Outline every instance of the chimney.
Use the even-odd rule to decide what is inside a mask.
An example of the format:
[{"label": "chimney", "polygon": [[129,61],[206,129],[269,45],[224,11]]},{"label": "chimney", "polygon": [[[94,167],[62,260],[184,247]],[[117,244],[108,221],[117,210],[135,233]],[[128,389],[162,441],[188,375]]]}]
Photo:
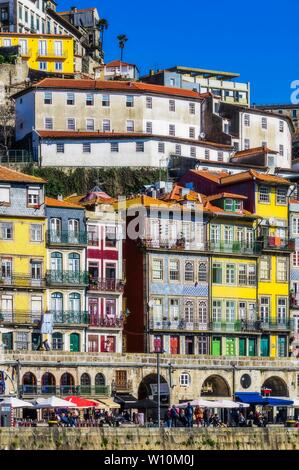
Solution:
[{"label": "chimney", "polygon": [[63,201],[63,195],[62,194],[58,194],[57,199],[57,200],[62,201]]},{"label": "chimney", "polygon": [[150,71],[150,76],[152,76],[156,73],[155,72],[153,69],[150,69],[149,73]]},{"label": "chimney", "polygon": [[70,8],[71,13],[72,12],[73,13],[77,12],[77,7],[73,6]]}]

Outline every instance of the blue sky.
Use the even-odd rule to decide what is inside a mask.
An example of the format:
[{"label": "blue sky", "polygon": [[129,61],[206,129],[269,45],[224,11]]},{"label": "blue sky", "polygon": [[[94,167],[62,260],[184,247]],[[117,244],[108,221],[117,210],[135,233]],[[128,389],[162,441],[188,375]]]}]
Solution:
[{"label": "blue sky", "polygon": [[105,32],[104,43],[105,57],[106,61],[119,57],[118,43],[116,38],[117,34],[125,34],[129,37],[124,53],[124,60],[138,64],[141,73],[145,73],[151,68],[164,68],[176,65],[181,65],[215,69],[240,73],[242,81],[251,81],[251,102],[262,103],[289,103],[291,92],[290,83],[294,80],[299,80],[299,51],[298,34],[299,0],[286,0],[282,3],[277,0],[251,0],[245,3],[238,0],[215,0],[211,1],[191,0],[182,1],[176,0],[102,0],[98,1],[88,0],[58,0],[57,11],[61,11],[75,5],[79,8],[94,6],[98,8],[100,16],[109,20],[109,29]]}]

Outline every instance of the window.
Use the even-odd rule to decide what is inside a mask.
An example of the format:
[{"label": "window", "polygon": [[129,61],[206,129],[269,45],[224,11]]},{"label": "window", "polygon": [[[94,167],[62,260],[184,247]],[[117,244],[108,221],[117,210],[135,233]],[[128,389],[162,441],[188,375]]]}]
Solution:
[{"label": "window", "polygon": [[284,146],[280,144],[279,147],[279,155],[282,156],[284,155]]},{"label": "window", "polygon": [[102,96],[102,106],[105,107],[109,107],[110,105],[110,95],[105,94],[103,95]]},{"label": "window", "polygon": [[207,302],[205,301],[200,301],[198,305],[198,309],[199,321],[200,325],[207,324],[208,318],[208,314],[207,316],[208,311],[207,306]]},{"label": "window", "polygon": [[299,251],[295,251],[294,253],[293,251],[292,258],[292,263],[293,267],[299,267]]},{"label": "window", "polygon": [[177,299],[170,299],[169,303],[169,307],[170,321],[177,321],[179,318],[179,310],[180,312],[179,305],[179,300]]},{"label": "window", "polygon": [[29,206],[31,205],[35,206],[39,204],[39,196],[40,190],[35,188],[28,188],[27,193],[27,203]]},{"label": "window", "polygon": [[194,282],[194,263],[190,261],[186,261],[188,262],[185,262],[185,281],[190,281]]},{"label": "window", "polygon": [[111,145],[111,152],[119,152],[119,143],[117,142],[113,142],[109,145]]},{"label": "window", "polygon": [[68,118],[67,121],[67,129],[70,130],[74,130],[76,129],[76,125],[75,118]]},{"label": "window", "polygon": [[25,11],[25,16],[24,14],[25,18],[25,22],[28,23],[28,10],[26,7],[24,13]]},{"label": "window", "polygon": [[229,284],[234,284],[235,282],[235,265],[233,264],[227,264],[226,267],[226,283]]},{"label": "window", "polygon": [[192,158],[196,158],[196,147],[192,146],[190,148],[190,155]]},{"label": "window", "polygon": [[127,128],[127,132],[134,132],[134,121],[132,120],[127,120],[126,126]]},{"label": "window", "polygon": [[55,350],[63,350],[63,335],[60,333],[53,333],[52,336],[52,349]]},{"label": "window", "polygon": [[94,104],[94,99],[93,94],[89,93],[88,93],[86,95],[86,106],[93,106]]},{"label": "window", "polygon": [[209,353],[208,348],[209,344],[207,335],[201,334],[198,337],[198,354],[202,355],[206,355]]},{"label": "window", "polygon": [[206,160],[209,160],[210,158],[210,150],[209,149],[205,149],[205,151],[204,156]]},{"label": "window", "polygon": [[144,152],[144,142],[136,142],[136,152]]},{"label": "window", "polygon": [[169,100],[169,111],[175,112],[176,108],[175,104],[175,100]]},{"label": "window", "polygon": [[277,320],[279,324],[284,324],[286,323],[287,311],[287,299],[285,298],[278,298],[277,313]]},{"label": "window", "polygon": [[286,205],[287,203],[287,190],[283,188],[277,188],[276,195],[276,202],[277,204]]},{"label": "window", "polygon": [[184,318],[186,323],[192,323],[194,319],[194,302],[192,301],[187,301],[185,302],[184,311]]},{"label": "window", "polygon": [[163,260],[155,259],[153,259],[152,268],[152,279],[155,280],[163,280]]},{"label": "window", "polygon": [[248,285],[253,286],[257,285],[256,284],[256,269],[255,265],[248,265]]},{"label": "window", "polygon": [[60,62],[55,62],[55,71],[62,71],[63,67],[63,64]]},{"label": "window", "polygon": [[260,300],[260,309],[261,321],[265,323],[267,323],[269,322],[270,314],[270,299],[267,297],[261,297]]},{"label": "window", "polygon": [[226,310],[226,321],[229,322],[234,322],[235,320],[235,302],[233,301],[227,301],[225,302]]},{"label": "window", "polygon": [[108,119],[103,119],[102,124],[103,133],[104,132],[109,132],[111,131],[110,120]]},{"label": "window", "polygon": [[217,161],[219,162],[223,162],[223,153],[222,151],[218,151],[217,154]]},{"label": "window", "polygon": [[170,280],[177,281],[179,281],[180,277],[180,265],[178,260],[170,260],[169,263],[169,276]]},{"label": "window", "polygon": [[89,143],[83,143],[82,147],[83,149],[83,153],[91,153],[91,144]]},{"label": "window", "polygon": [[59,153],[64,153],[64,143],[60,143],[56,144],[56,152]]},{"label": "window", "polygon": [[220,284],[222,283],[222,265],[219,263],[213,263],[212,272],[212,277],[213,283]]},{"label": "window", "polygon": [[171,124],[169,126],[169,135],[171,136],[175,136],[175,125]]},{"label": "window", "polygon": [[240,302],[239,303],[239,319],[242,320],[246,320],[246,310],[247,312],[246,306],[246,302],[242,302],[244,301]]},{"label": "window", "polygon": [[295,235],[299,235],[299,218],[297,217],[293,217],[292,220],[292,234]]},{"label": "window", "polygon": [[269,203],[270,201],[270,192],[269,188],[270,187],[260,186],[259,191],[259,202],[264,203]]},{"label": "window", "polygon": [[67,92],[67,105],[74,105],[75,103],[75,96],[73,92]]},{"label": "window", "polygon": [[52,104],[52,92],[48,92],[50,91],[44,93],[44,104]]},{"label": "window", "polygon": [[30,240],[34,242],[38,242],[42,241],[42,225],[40,224],[31,224],[30,227]]},{"label": "window", "polygon": [[8,186],[0,185],[0,201],[1,205],[9,205],[10,201],[10,187]]},{"label": "window", "polygon": [[195,114],[195,103],[189,103],[189,113],[191,114]]},{"label": "window", "polygon": [[48,130],[52,130],[53,128],[53,118],[49,117],[46,117],[45,120],[45,129]]},{"label": "window", "polygon": [[12,240],[13,238],[13,223],[6,222],[2,222],[0,225],[1,231],[0,233],[1,239],[6,240]]},{"label": "window", "polygon": [[151,134],[152,134],[152,122],[148,121],[146,123],[146,133]]},{"label": "window", "polygon": [[190,385],[191,383],[191,379],[189,374],[187,373],[182,373],[180,376],[180,386],[184,386],[185,387]]},{"label": "window", "polygon": [[284,132],[284,121],[279,121],[279,130],[280,132]]},{"label": "window", "polygon": [[288,279],[288,270],[287,259],[285,258],[279,258],[278,256],[277,261],[277,282],[286,282]]},{"label": "window", "polygon": [[31,261],[31,279],[34,280],[41,280],[42,276],[42,265],[41,261]]},{"label": "window", "polygon": [[267,119],[266,117],[262,117],[261,121],[261,125],[262,129],[267,129]]},{"label": "window", "polygon": [[161,153],[165,153],[165,143],[163,142],[158,142],[158,152]]},{"label": "window", "polygon": [[263,280],[270,280],[271,266],[271,260],[270,256],[262,256],[260,259],[260,279]]},{"label": "window", "polygon": [[134,107],[134,96],[128,95],[130,96],[126,96],[126,107]]},{"label": "window", "polygon": [[89,131],[94,131],[94,119],[90,118],[87,118],[86,121],[86,130]]},{"label": "window", "polygon": [[152,97],[146,97],[146,108],[151,109],[152,109]]},{"label": "window", "polygon": [[193,127],[189,127],[189,138],[190,138],[194,139],[195,137],[195,128]]},{"label": "window", "polygon": [[200,262],[198,266],[198,281],[201,282],[207,282],[207,264],[204,262]]},{"label": "window", "polygon": [[222,304],[221,300],[213,300],[212,307],[212,321],[215,322],[221,322],[222,320]]},{"label": "window", "polygon": [[297,111],[298,110],[294,109],[292,111],[292,118],[297,118]]},{"label": "window", "polygon": [[3,46],[6,47],[11,47],[12,44],[11,39],[3,39]]},{"label": "window", "polygon": [[239,266],[239,277],[238,281],[239,285],[246,285],[247,283],[246,266],[247,265],[241,264]]},{"label": "window", "polygon": [[181,156],[181,146],[180,144],[176,144],[175,147],[175,155]]},{"label": "window", "polygon": [[238,141],[234,141],[233,144],[234,151],[239,151],[239,142]]},{"label": "window", "polygon": [[248,139],[244,139],[244,149],[247,150],[250,148],[250,140]]},{"label": "window", "polygon": [[249,114],[245,114],[244,117],[244,126],[249,127],[250,125],[250,116]]},{"label": "window", "polygon": [[106,226],[105,229],[105,243],[106,247],[110,247],[114,248],[116,247],[117,239],[117,233],[116,226]]},{"label": "window", "polygon": [[28,350],[28,333],[24,332],[16,332],[16,341],[15,346],[17,350]]}]

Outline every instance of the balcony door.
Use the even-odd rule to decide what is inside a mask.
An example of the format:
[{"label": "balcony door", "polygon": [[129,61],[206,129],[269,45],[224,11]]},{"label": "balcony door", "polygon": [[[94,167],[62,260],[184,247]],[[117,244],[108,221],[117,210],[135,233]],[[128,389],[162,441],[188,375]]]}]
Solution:
[{"label": "balcony door", "polygon": [[62,322],[63,314],[63,297],[62,293],[58,292],[56,292],[51,294],[51,310],[54,316],[54,322]]},{"label": "balcony door", "polygon": [[114,299],[106,299],[105,302],[105,319],[107,323],[112,325],[115,323],[116,317],[116,300]]},{"label": "balcony door", "polygon": [[98,299],[89,299],[88,302],[88,308],[90,323],[92,325],[98,325],[99,323],[99,312]]},{"label": "balcony door", "polygon": [[2,258],[1,263],[1,279],[3,280],[4,284],[7,283],[11,283],[12,279],[12,259],[8,258]]},{"label": "balcony door", "polygon": [[80,279],[80,255],[76,253],[70,253],[68,256],[68,270],[69,268],[68,278],[69,282],[71,282],[78,283]]},{"label": "balcony door", "polygon": [[79,352],[80,350],[80,335],[77,333],[72,333],[70,336],[70,351],[73,352]]},{"label": "balcony door", "polygon": [[99,344],[98,335],[88,335],[88,352],[99,352]]},{"label": "balcony door", "polygon": [[47,41],[45,40],[39,40],[38,45],[39,55],[47,55]]},{"label": "balcony door", "polygon": [[2,303],[1,301],[2,306],[0,318],[7,321],[12,321],[13,317],[13,296],[11,295],[2,295]]},{"label": "balcony door", "polygon": [[40,296],[33,296],[31,299],[31,307],[32,321],[38,323],[40,320],[41,322],[42,308],[42,297]]},{"label": "balcony door", "polygon": [[62,41],[55,41],[54,44],[54,50],[55,56],[60,56],[61,58],[62,54]]},{"label": "balcony door", "polygon": [[74,243],[78,243],[79,241],[79,220],[75,219],[70,219],[68,222],[68,234],[69,242]]},{"label": "balcony door", "polygon": [[50,221],[50,240],[53,242],[61,242],[61,220],[57,218],[51,218]]},{"label": "balcony door", "polygon": [[53,252],[52,254],[51,252],[51,271],[57,272],[61,272],[63,270],[62,253],[57,252]]}]

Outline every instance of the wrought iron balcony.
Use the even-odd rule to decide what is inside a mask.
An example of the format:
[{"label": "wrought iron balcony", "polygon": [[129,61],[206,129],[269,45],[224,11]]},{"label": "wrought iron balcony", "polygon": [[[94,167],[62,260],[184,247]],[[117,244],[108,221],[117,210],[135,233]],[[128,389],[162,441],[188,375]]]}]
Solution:
[{"label": "wrought iron balcony", "polygon": [[261,323],[262,322],[258,321],[237,320],[235,321],[229,322],[231,321],[214,321],[210,323],[210,327],[208,328],[212,331],[221,332],[260,332],[261,330]]},{"label": "wrought iron balcony", "polygon": [[26,310],[5,310],[1,309],[0,312],[0,324],[15,324],[13,323],[19,324],[23,324],[34,325],[38,326],[40,324],[42,316],[42,312],[34,312]]},{"label": "wrought iron balcony", "polygon": [[260,244],[262,250],[273,251],[286,251],[288,252],[295,251],[295,239],[282,238],[278,237],[270,236],[263,236],[265,237],[261,237],[261,239],[258,243]]},{"label": "wrought iron balcony", "polygon": [[104,327],[113,328],[122,328],[123,326],[123,319],[114,317],[110,318],[103,318],[99,317],[99,315],[90,314],[89,321],[90,326]]},{"label": "wrought iron balcony", "polygon": [[294,325],[294,323],[292,319],[285,319],[287,320],[279,321],[261,321],[261,330],[264,331],[289,331],[293,329]]},{"label": "wrought iron balcony", "polygon": [[71,286],[88,285],[89,279],[87,271],[63,271],[49,270],[46,274],[46,282],[48,286],[57,285]]},{"label": "wrought iron balcony", "polygon": [[77,386],[69,385],[63,385],[59,386],[53,385],[21,385],[19,387],[19,391],[22,395],[35,396],[33,395],[54,396],[52,395],[59,396],[73,395],[84,396],[91,396],[95,395],[102,396],[110,396],[110,387],[105,385],[98,385],[94,386],[82,385]]},{"label": "wrought iron balcony", "polygon": [[185,320],[176,319],[170,320],[164,320],[166,319],[160,320],[150,319],[149,328],[155,330],[171,330],[175,331],[175,330],[198,331],[207,331],[209,324],[207,323],[201,323],[197,321],[190,322],[186,322]]},{"label": "wrought iron balcony", "polygon": [[133,385],[131,380],[113,380],[111,385],[112,393],[119,392],[132,392],[133,388]]},{"label": "wrought iron balcony", "polygon": [[123,292],[124,288],[124,282],[123,280],[115,279],[110,279],[108,278],[104,279],[102,278],[98,279],[90,277],[89,282],[89,290],[97,291],[118,292]]},{"label": "wrought iron balcony", "polygon": [[58,54],[58,51],[49,50],[38,50],[37,54],[37,58],[46,58],[59,60],[60,59],[66,59],[68,55],[67,52],[68,51],[60,51]]},{"label": "wrought iron balcony", "polygon": [[224,240],[219,241],[210,241],[208,244],[208,250],[212,252],[222,253],[226,253],[247,254],[251,255],[259,253],[260,249],[258,244],[255,242],[251,242],[249,243],[241,241],[234,241],[228,242]]},{"label": "wrought iron balcony", "polygon": [[45,278],[32,278],[31,276],[23,274],[16,274],[14,273],[9,276],[2,276],[0,275],[0,289],[2,288],[1,287],[22,288],[38,289],[45,288],[46,286]]},{"label": "wrought iron balcony", "polygon": [[189,241],[183,238],[179,238],[175,240],[167,239],[144,239],[140,241],[142,247],[153,249],[170,250],[211,251],[210,252],[220,253],[252,255],[260,253],[260,244],[255,242],[249,243],[238,241],[229,242],[222,240],[216,242],[214,241],[203,241],[194,239]]},{"label": "wrought iron balcony", "polygon": [[77,232],[69,231],[58,231],[48,230],[47,233],[47,241],[48,245],[68,245],[72,246],[81,245],[87,245],[87,233],[84,231]]},{"label": "wrought iron balcony", "polygon": [[62,310],[64,311],[51,311],[49,312],[53,314],[53,319],[54,323],[65,324],[88,324],[89,322],[89,315],[87,311],[68,311]]},{"label": "wrought iron balcony", "polygon": [[229,332],[261,332],[261,321],[256,321],[238,320],[230,322],[226,321],[208,322],[201,322],[195,321],[191,322],[187,322],[184,320],[179,319],[175,320],[158,320],[150,319],[149,328],[153,330],[189,331],[206,331]]}]

